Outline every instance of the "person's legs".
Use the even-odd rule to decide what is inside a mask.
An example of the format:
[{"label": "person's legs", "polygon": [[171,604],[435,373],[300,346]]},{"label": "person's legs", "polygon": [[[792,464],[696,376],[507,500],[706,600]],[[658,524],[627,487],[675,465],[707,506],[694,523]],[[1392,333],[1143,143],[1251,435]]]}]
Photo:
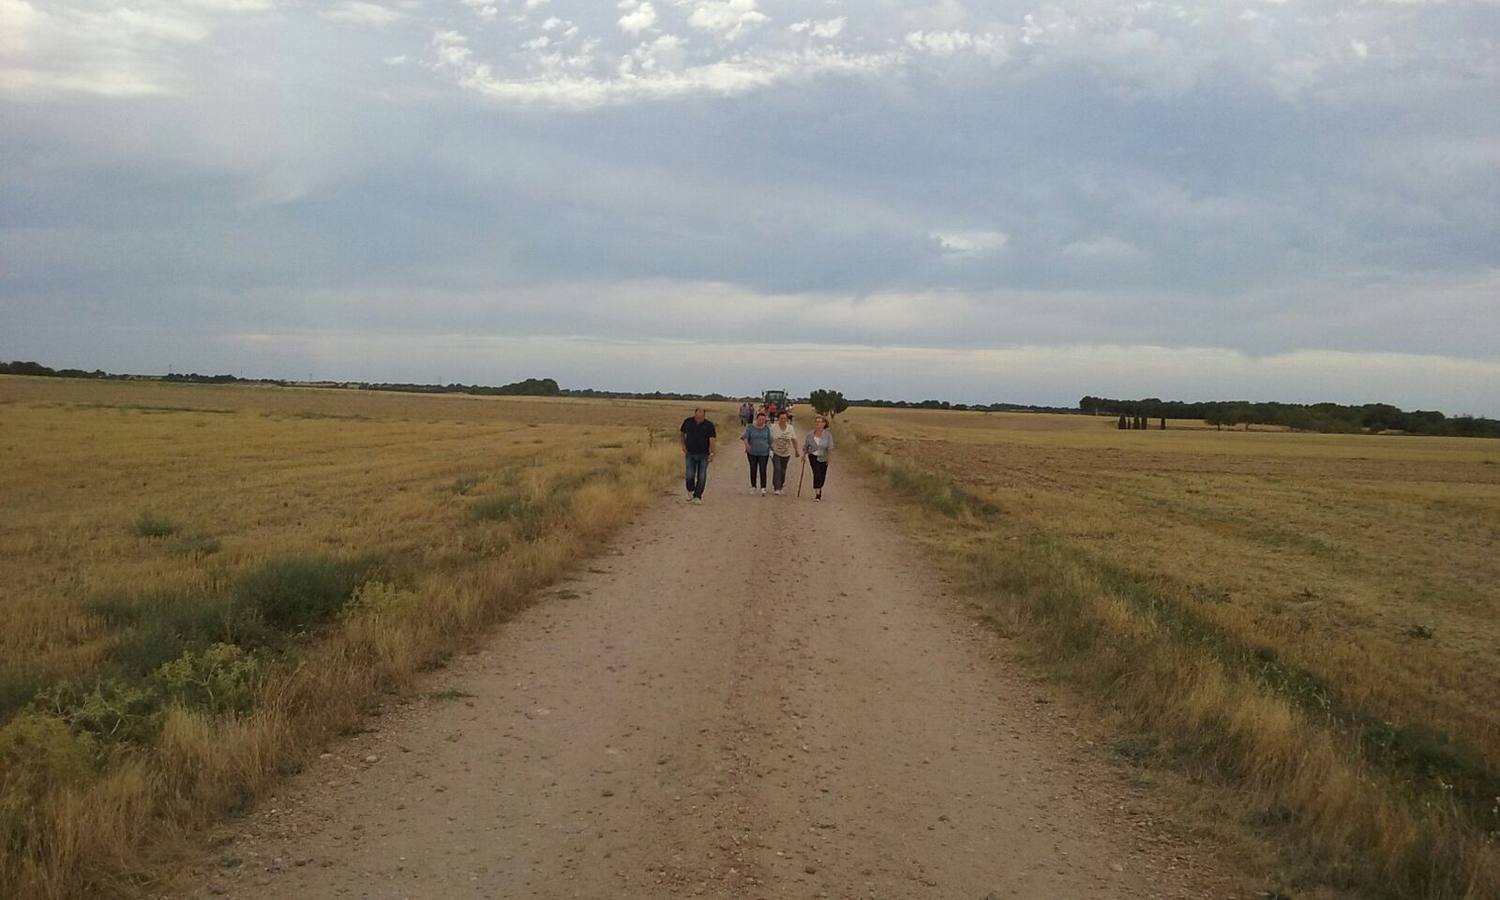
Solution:
[{"label": "person's legs", "polygon": [[820,461],[815,457],[811,457],[810,462],[813,473],[813,488],[817,491],[821,491],[825,483],[828,465],[827,461]]},{"label": "person's legs", "polygon": [[757,475],[759,488],[763,491],[767,488],[767,468],[770,456],[764,455],[751,456],[751,484],[754,489],[757,485]]},{"label": "person's legs", "polygon": [[695,498],[701,499],[706,488],[709,465],[709,457],[707,454],[699,455],[699,463],[695,493]]},{"label": "person's legs", "polygon": [[708,456],[704,454],[689,454],[687,468],[687,489],[695,499],[701,499],[706,485],[708,465]]},{"label": "person's legs", "polygon": [[786,475],[789,457],[777,455],[773,455],[772,460],[773,473],[772,486],[775,491],[780,492],[785,485]]},{"label": "person's legs", "polygon": [[696,459],[694,454],[688,453],[684,453],[684,459],[685,473],[684,473],[686,493],[690,496],[693,494],[696,481]]},{"label": "person's legs", "polygon": [[749,477],[752,490],[756,487],[756,456],[747,453],[747,462],[749,469]]}]

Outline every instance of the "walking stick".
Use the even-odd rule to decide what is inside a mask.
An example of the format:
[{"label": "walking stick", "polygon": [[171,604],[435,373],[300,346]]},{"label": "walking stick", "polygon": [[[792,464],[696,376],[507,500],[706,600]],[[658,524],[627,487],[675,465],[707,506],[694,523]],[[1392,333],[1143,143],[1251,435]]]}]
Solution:
[{"label": "walking stick", "polygon": [[799,477],[799,483],[797,492],[797,496],[799,499],[805,477],[807,458],[807,454],[803,453],[801,457],[802,462]]}]

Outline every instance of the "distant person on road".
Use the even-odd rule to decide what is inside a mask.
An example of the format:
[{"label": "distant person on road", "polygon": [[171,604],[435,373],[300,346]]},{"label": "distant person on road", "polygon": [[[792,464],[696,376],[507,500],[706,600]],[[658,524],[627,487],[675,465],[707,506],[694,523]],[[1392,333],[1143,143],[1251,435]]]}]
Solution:
[{"label": "distant person on road", "polygon": [[817,415],[814,420],[814,428],[805,437],[803,450],[808,456],[808,461],[813,471],[813,485],[815,492],[814,500],[821,500],[823,488],[826,480],[829,454],[834,446],[832,433],[828,428],[828,421],[823,415]]},{"label": "distant person on road", "polygon": [[749,400],[742,402],[739,412],[740,419],[743,426],[749,426],[753,420],[755,412],[754,404]]},{"label": "distant person on road", "polygon": [[758,488],[763,497],[767,492],[767,468],[772,449],[772,431],[767,425],[767,415],[762,412],[756,414],[753,424],[746,427],[741,436],[741,441],[745,447],[749,464],[751,489],[752,493]]},{"label": "distant person on road", "polygon": [[688,501],[700,505],[706,484],[709,464],[715,454],[717,437],[714,423],[706,418],[706,410],[702,407],[696,407],[692,416],[684,420],[680,429],[682,446],[685,462],[685,480]]},{"label": "distant person on road", "polygon": [[776,424],[769,427],[771,439],[772,485],[775,496],[781,496],[785,485],[787,468],[791,458],[795,455],[800,457],[801,453],[795,429],[790,423],[790,416],[785,412],[781,412],[777,418]]}]

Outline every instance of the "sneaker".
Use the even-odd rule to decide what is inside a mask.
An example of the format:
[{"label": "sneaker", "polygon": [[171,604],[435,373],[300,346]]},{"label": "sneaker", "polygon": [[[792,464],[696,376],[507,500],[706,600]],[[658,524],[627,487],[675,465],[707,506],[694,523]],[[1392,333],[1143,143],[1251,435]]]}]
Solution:
[{"label": "sneaker", "polygon": [[692,503],[696,505],[702,505],[702,497],[693,497],[691,500]]},{"label": "sneaker", "polygon": [[760,489],[760,494],[761,496],[765,496],[767,495],[767,491],[764,487]]},{"label": "sneaker", "polygon": [[782,490],[778,489],[777,488],[774,492],[775,497],[776,496],[782,496]]},{"label": "sneaker", "polygon": [[821,491],[817,491],[815,495],[814,499],[819,501],[822,499],[821,495]]}]

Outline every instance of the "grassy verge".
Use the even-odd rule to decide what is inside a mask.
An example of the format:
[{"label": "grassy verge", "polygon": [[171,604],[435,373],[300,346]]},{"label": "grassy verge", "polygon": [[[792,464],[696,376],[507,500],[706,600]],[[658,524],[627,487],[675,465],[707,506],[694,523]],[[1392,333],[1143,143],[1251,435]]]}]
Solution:
[{"label": "grassy verge", "polygon": [[[585,468],[553,470],[504,486],[497,498],[474,500],[474,527],[483,531],[474,554],[426,567],[399,555],[347,558],[321,553],[279,555],[209,580],[197,591],[95,597],[86,610],[120,633],[89,676],[51,683],[0,672],[0,693],[15,713],[0,728],[0,897],[59,898],[130,895],[152,886],[205,824],[244,808],[279,778],[297,769],[312,748],[355,725],[378,697],[407,688],[413,679],[528,602],[536,590],[568,571],[653,496],[680,457],[665,444]],[[463,478],[452,491],[466,494],[479,480]]]},{"label": "grassy verge", "polygon": [[1222,631],[1152,579],[1101,559],[1054,533],[1008,515],[989,498],[967,490],[946,477],[857,442],[853,455],[890,485],[920,520],[919,538],[971,593],[983,599],[993,626],[1016,638],[1026,659],[1079,690],[1131,733],[1129,756],[1191,771],[1230,791],[1248,827],[1274,824],[1288,843],[1299,845],[1303,875],[1368,896],[1470,900],[1500,896],[1500,860],[1495,841],[1500,822],[1500,781],[1479,759],[1435,735],[1417,735],[1343,701],[1336,688],[1279,659],[1272,648],[1257,646]]}]

